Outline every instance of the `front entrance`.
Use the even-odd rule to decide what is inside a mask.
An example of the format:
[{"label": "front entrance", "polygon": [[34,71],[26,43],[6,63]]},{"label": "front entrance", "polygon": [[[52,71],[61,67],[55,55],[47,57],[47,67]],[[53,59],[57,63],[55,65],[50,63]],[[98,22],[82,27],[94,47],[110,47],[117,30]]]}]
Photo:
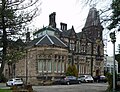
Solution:
[{"label": "front entrance", "polygon": [[98,68],[96,71],[96,76],[99,76],[100,72],[100,70]]}]

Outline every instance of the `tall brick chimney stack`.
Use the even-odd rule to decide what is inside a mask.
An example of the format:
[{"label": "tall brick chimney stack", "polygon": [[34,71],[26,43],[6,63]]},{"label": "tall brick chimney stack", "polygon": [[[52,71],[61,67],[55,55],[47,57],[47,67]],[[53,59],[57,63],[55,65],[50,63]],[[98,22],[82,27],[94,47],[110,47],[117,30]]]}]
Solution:
[{"label": "tall brick chimney stack", "polygon": [[49,17],[49,26],[52,26],[50,27],[56,28],[56,19],[55,21],[56,12],[54,12],[50,14]]}]

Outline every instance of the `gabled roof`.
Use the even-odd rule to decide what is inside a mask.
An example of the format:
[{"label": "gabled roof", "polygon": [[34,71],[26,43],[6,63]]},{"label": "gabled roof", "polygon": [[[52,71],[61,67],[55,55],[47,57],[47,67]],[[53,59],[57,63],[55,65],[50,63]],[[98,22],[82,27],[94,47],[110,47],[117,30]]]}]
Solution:
[{"label": "gabled roof", "polygon": [[72,37],[74,35],[77,37],[76,33],[73,26],[72,27],[72,28],[68,30],[63,31],[62,34],[63,37]]},{"label": "gabled roof", "polygon": [[60,39],[55,36],[53,36],[46,34],[47,35],[43,35],[42,37],[35,39],[29,43],[29,46],[47,46],[45,45],[49,46],[53,46],[52,45],[60,47],[67,47],[67,45],[60,40]]},{"label": "gabled roof", "polygon": [[63,31],[62,34],[63,37],[69,37],[67,29],[66,31]]},{"label": "gabled roof", "polygon": [[80,33],[76,33],[78,39],[80,40],[82,37],[82,32],[78,32]]}]

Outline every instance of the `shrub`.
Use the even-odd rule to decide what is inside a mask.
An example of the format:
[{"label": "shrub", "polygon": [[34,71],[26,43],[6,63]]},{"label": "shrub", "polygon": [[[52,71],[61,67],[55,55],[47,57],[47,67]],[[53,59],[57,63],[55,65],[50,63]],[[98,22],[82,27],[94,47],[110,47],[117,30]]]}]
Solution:
[{"label": "shrub", "polygon": [[107,73],[106,75],[107,77],[108,85],[109,85],[107,90],[112,90],[113,84],[113,77],[111,73]]},{"label": "shrub", "polygon": [[68,76],[74,76],[78,77],[78,73],[77,69],[75,65],[71,66],[73,65],[69,65],[67,69],[66,74]]},{"label": "shrub", "polygon": [[0,82],[6,82],[7,80],[3,74],[1,74],[0,77]]},{"label": "shrub", "polygon": [[[109,85],[107,90],[109,91],[112,90],[113,86],[113,75],[110,73],[108,73],[106,74],[108,82]],[[116,91],[118,89],[117,80],[117,73],[115,73],[115,85]]]}]

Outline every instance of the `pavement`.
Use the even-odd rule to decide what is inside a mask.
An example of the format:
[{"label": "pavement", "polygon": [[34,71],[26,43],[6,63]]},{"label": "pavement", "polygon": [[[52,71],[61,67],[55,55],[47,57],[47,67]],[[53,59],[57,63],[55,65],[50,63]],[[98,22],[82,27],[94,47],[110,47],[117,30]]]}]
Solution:
[{"label": "pavement", "polygon": [[0,83],[0,89],[10,89],[10,87],[6,87],[6,84],[4,83]]}]

